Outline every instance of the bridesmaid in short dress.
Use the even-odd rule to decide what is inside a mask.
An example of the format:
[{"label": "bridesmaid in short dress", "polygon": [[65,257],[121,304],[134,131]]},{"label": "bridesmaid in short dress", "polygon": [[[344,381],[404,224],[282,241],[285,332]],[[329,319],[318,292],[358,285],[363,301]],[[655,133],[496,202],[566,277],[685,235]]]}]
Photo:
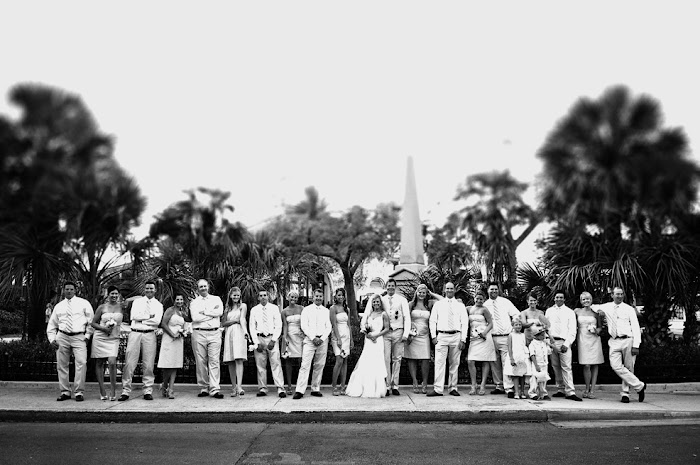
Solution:
[{"label": "bridesmaid in short dress", "polygon": [[[340,288],[335,291],[334,299],[335,303],[329,310],[330,318],[332,327],[331,340],[331,344],[335,357],[335,362],[332,380],[333,396],[345,395],[347,374],[347,357],[353,347],[352,333],[349,324],[349,318],[347,309],[345,289]],[[341,388],[337,388],[337,384],[339,376]]]},{"label": "bridesmaid in short dress", "polygon": [[591,391],[595,389],[597,381],[598,369],[598,365],[603,363],[603,358],[602,345],[600,335],[602,328],[602,320],[600,314],[591,310],[592,300],[592,295],[588,292],[583,292],[579,298],[583,308],[576,308],[574,311],[576,315],[578,329],[577,333],[578,363],[583,365],[584,380],[586,385],[586,388],[583,394],[583,398],[595,398]]},{"label": "bridesmaid in short dress", "polygon": [[[404,345],[404,357],[407,361],[408,368],[413,382],[413,392],[426,394],[429,376],[431,344],[429,329],[429,320],[430,314],[434,301],[429,298],[432,297],[437,300],[442,299],[442,296],[431,293],[425,284],[420,284],[416,289],[414,296],[409,305],[412,327],[408,339]],[[418,365],[420,361],[422,380],[422,388],[419,389],[417,375]]]},{"label": "bridesmaid in short dress", "polygon": [[248,341],[251,340],[247,330],[248,326],[246,319],[247,315],[247,305],[241,301],[241,290],[237,287],[233,287],[230,291],[225,306],[224,314],[222,317],[222,327],[225,328],[223,362],[227,364],[232,385],[231,397],[241,396],[245,393],[242,387],[244,364],[248,356]]},{"label": "bridesmaid in short dress", "polygon": [[[96,359],[95,369],[100,392],[101,400],[116,400],[116,359],[118,354],[120,335],[120,329],[123,318],[122,307],[119,301],[120,293],[116,286],[108,286],[108,301],[97,308],[91,325],[95,330],[92,340],[91,358]],[[104,365],[106,360],[109,365],[111,396],[107,397],[104,383]]]},{"label": "bridesmaid in short dress", "polygon": [[528,308],[522,311],[519,317],[523,327],[526,340],[527,347],[534,338],[533,334],[541,328],[548,329],[550,325],[549,320],[545,317],[545,313],[541,310],[537,308],[538,299],[536,294],[533,292],[528,295]]},{"label": "bridesmaid in short dress", "polygon": [[299,295],[297,291],[290,291],[288,294],[289,305],[281,313],[281,317],[283,328],[281,350],[282,357],[285,361],[285,369],[287,380],[286,394],[290,396],[293,394],[291,383],[294,367],[299,368],[301,363],[302,349],[302,344],[305,336],[301,328],[301,314],[303,307],[298,304]]},{"label": "bridesmaid in short dress", "polygon": [[[490,371],[490,363],[496,362],[496,352],[492,337],[489,334],[493,327],[492,317],[488,309],[484,304],[486,297],[482,292],[477,292],[474,298],[476,304],[468,308],[470,336],[467,359],[471,382],[471,388],[468,395],[486,395],[485,384]],[[482,377],[479,390],[477,392],[477,376],[476,365],[477,361],[482,363]]]},{"label": "bridesmaid in short dress", "polygon": [[189,316],[185,304],[184,296],[180,294],[175,295],[174,305],[165,311],[160,325],[163,331],[157,367],[163,370],[163,382],[160,389],[162,396],[170,399],[174,399],[174,385],[178,368],[183,368],[185,322],[189,320]]}]

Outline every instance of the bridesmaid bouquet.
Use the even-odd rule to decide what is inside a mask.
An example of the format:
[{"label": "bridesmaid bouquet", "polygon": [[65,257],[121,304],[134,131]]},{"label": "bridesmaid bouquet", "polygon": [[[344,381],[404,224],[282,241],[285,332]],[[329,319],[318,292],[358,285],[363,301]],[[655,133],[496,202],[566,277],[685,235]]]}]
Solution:
[{"label": "bridesmaid bouquet", "polygon": [[597,332],[597,327],[596,325],[592,323],[587,325],[587,331],[593,334],[596,334]]},{"label": "bridesmaid bouquet", "polygon": [[248,347],[248,351],[251,352],[255,350],[257,346],[254,344],[249,344]]},{"label": "bridesmaid bouquet", "polygon": [[480,326],[473,328],[471,331],[471,338],[476,339],[482,338],[481,337],[481,332],[485,330],[485,326]]},{"label": "bridesmaid bouquet", "polygon": [[285,359],[289,358],[290,354],[289,350],[288,349],[284,349],[286,350],[282,353],[281,357]]},{"label": "bridesmaid bouquet", "polygon": [[412,325],[408,335],[414,337],[417,336],[417,329],[414,325]]},{"label": "bridesmaid bouquet", "polygon": [[347,356],[347,354],[344,349],[342,349],[340,355],[342,358],[346,358]]},{"label": "bridesmaid bouquet", "polygon": [[116,326],[116,321],[112,318],[111,318],[105,322],[105,326],[110,329],[111,329]]}]

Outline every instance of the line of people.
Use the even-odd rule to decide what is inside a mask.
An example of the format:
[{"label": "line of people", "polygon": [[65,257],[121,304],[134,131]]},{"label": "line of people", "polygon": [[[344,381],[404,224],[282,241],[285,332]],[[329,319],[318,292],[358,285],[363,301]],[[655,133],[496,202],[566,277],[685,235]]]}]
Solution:
[{"label": "line of people", "polygon": [[[123,317],[118,288],[110,286],[106,302],[94,312],[88,301],[75,296],[75,283],[64,284],[64,299],[55,306],[46,329],[49,340],[57,352],[57,368],[61,393],[57,400],[83,400],[87,344],[92,333],[92,351],[102,400],[128,401],[132,388],[133,372],[140,358],[143,366],[143,399],[153,401],[154,367],[159,327],[163,332],[157,367],[163,370],[162,396],[173,399],[176,370],[183,367],[184,337],[191,334],[200,397],[221,398],[219,355],[223,344],[223,361],[228,367],[232,385],[231,396],[242,396],[243,363],[252,349],[257,367],[258,396],[267,396],[267,364],[279,397],[303,398],[311,372],[311,396],[322,396],[320,385],[329,343],[335,356],[331,393],[359,397],[382,397],[399,394],[399,375],[402,359],[406,357],[414,392],[434,397],[444,394],[445,372],[449,365],[448,394],[459,397],[457,382],[461,352],[468,346],[467,360],[471,383],[469,395],[486,395],[485,383],[490,371],[496,386],[490,394],[506,394],[510,398],[550,399],[546,387],[550,360],[555,374],[557,392],[552,395],[580,402],[573,385],[571,346],[577,340],[579,363],[584,366],[585,390],[581,396],[593,399],[598,367],[603,361],[600,334],[604,317],[608,325],[611,368],[622,378],[621,402],[629,402],[629,388],[635,389],[643,402],[646,385],[632,373],[641,337],[636,311],[622,301],[625,293],[620,287],[613,290],[613,301],[592,309],[592,296],[585,291],[581,296],[581,308],[572,310],[566,306],[564,292],[555,293],[555,304],[545,312],[537,309],[537,296],[528,297],[528,308],[521,312],[499,292],[497,283],[489,283],[487,295],[477,292],[474,305],[468,308],[456,297],[454,284],[446,283],[442,297],[420,284],[411,302],[396,292],[396,281],[388,279],[385,296],[375,294],[368,302],[359,327],[366,343],[347,384],[347,360],[353,341],[344,289],[336,290],[331,308],[323,306],[323,290],[315,290],[312,304],[302,308],[294,291],[288,295],[289,306],[280,311],[263,290],[258,295],[259,303],[248,312],[239,288],[232,288],[224,303],[218,296],[210,295],[208,282],[203,279],[197,283],[198,295],[186,308],[184,295],[175,296],[174,305],[166,310],[155,297],[155,282],[145,284],[144,296],[134,300],[131,310],[131,330],[126,349],[121,396],[116,397],[116,360],[119,343],[119,330]],[[75,378],[71,392],[67,369],[71,351],[75,359]],[[433,389],[428,391],[428,376],[433,350],[435,363]],[[103,377],[105,363],[109,364],[111,391],[108,397]],[[477,384],[477,363],[482,363],[482,380]],[[295,366],[299,370],[294,391],[291,383]],[[282,364],[284,360],[287,382],[285,387]],[[419,365],[422,373],[422,383],[417,382]],[[527,378],[530,386],[526,394],[524,385]]]}]

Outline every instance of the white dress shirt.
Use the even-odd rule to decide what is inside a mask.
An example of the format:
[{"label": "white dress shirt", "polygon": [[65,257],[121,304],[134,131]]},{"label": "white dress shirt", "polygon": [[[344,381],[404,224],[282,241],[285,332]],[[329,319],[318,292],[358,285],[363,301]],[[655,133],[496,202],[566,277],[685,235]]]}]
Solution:
[{"label": "white dress shirt", "polygon": [[466,342],[469,332],[469,322],[467,310],[464,304],[454,298],[445,298],[435,302],[429,319],[429,323],[431,338],[437,337],[438,331],[460,331],[460,341]]},{"label": "white dress shirt", "polygon": [[[272,340],[278,340],[282,332],[282,326],[281,315],[278,306],[269,302],[263,307],[260,303],[251,309],[249,326],[251,338],[259,334],[272,335]],[[266,323],[262,313],[265,312],[266,318]]]},{"label": "white dress shirt", "polygon": [[544,316],[549,320],[550,324],[548,331],[550,337],[564,339],[563,344],[570,348],[576,338],[577,330],[577,325],[575,312],[566,305],[559,307],[555,305],[547,309]]},{"label": "white dress shirt", "polygon": [[48,324],[46,332],[50,343],[55,341],[59,330],[63,332],[72,333],[88,332],[88,328],[91,328],[90,324],[94,317],[94,312],[90,303],[86,300],[82,298],[74,296],[71,300],[65,299],[55,305]]},{"label": "white dress shirt", "polygon": [[163,305],[155,298],[148,299],[146,296],[133,300],[131,308],[131,329],[146,330],[156,330],[160,324],[163,314]]},{"label": "white dress shirt", "polygon": [[192,329],[212,329],[220,327],[220,318],[223,313],[223,305],[222,300],[217,296],[208,294],[205,298],[199,295],[190,303],[190,312],[192,320]]},{"label": "white dress shirt", "polygon": [[329,309],[323,306],[319,306],[312,304],[307,306],[302,310],[301,317],[301,328],[306,337],[306,339],[311,341],[316,337],[320,338],[324,341],[326,341],[331,332],[332,328]]},{"label": "white dress shirt", "polygon": [[623,302],[616,304],[612,301],[599,306],[599,310],[605,317],[609,333],[611,338],[623,336],[629,336],[632,340],[632,348],[638,348],[641,343],[641,332],[636,311],[633,307]]},{"label": "white dress shirt", "polygon": [[490,299],[486,299],[484,305],[491,313],[493,324],[492,335],[507,335],[511,333],[512,329],[512,318],[520,314],[519,310],[515,307],[509,299],[499,296],[494,300]]},{"label": "white dress shirt", "polygon": [[[390,322],[390,326],[392,330],[402,328],[403,330],[403,337],[408,338],[410,331],[411,325],[409,305],[407,299],[395,292],[393,296],[385,295],[381,297],[384,309],[388,314]],[[372,299],[370,298],[367,302],[361,323],[361,328],[365,327],[367,318],[372,312]]]}]

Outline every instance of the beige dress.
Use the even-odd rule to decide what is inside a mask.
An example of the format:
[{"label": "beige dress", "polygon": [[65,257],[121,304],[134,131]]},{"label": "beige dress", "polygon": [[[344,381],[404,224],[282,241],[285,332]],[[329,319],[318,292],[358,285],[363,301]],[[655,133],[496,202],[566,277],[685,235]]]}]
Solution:
[{"label": "beige dress", "polygon": [[109,335],[100,330],[96,330],[92,339],[92,343],[91,358],[102,358],[117,357],[118,353],[120,336],[120,328],[123,318],[122,313],[111,313],[107,312],[101,314],[100,325],[105,326],[108,321],[112,319],[116,322]]}]

